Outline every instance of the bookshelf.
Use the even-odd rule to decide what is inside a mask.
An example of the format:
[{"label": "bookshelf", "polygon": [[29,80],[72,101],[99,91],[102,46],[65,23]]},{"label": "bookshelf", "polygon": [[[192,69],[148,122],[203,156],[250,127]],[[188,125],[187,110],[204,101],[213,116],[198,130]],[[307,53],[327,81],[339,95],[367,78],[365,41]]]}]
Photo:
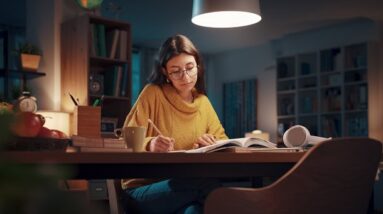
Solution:
[{"label": "bookshelf", "polygon": [[102,118],[112,118],[117,120],[117,127],[121,127],[130,109],[131,89],[131,28],[129,23],[112,20],[97,16],[88,15],[79,17],[63,22],[61,28],[61,110],[69,112],[73,112],[74,106],[68,95],[69,92],[78,99],[80,105],[92,105],[95,101],[103,96],[101,115]]},{"label": "bookshelf", "polygon": [[330,48],[314,52],[304,53],[293,56],[277,58],[277,106],[278,136],[281,137],[284,131],[293,125],[298,124],[304,125],[309,129],[311,134],[327,137],[360,136],[368,136],[368,88],[367,75],[369,70],[367,61],[368,43],[361,43],[338,47]]}]

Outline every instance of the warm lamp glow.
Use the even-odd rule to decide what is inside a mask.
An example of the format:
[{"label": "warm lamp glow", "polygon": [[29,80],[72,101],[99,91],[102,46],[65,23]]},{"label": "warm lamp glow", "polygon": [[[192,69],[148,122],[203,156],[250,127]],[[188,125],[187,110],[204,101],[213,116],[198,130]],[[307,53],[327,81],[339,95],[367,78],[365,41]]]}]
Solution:
[{"label": "warm lamp glow", "polygon": [[193,0],[193,9],[192,22],[197,25],[206,27],[221,28],[225,28],[240,27],[249,25],[254,24],[260,21],[261,19],[260,13],[259,0],[197,0]]},{"label": "warm lamp glow", "polygon": [[236,11],[222,11],[220,12],[215,12],[207,13],[196,16],[192,18],[192,22],[197,25],[204,26],[204,27],[223,28],[238,27],[245,26],[257,23],[262,19],[259,15],[248,12]]},{"label": "warm lamp glow", "polygon": [[38,113],[36,114],[40,114],[45,117],[45,122],[44,126],[50,129],[55,129],[63,132],[67,135],[69,136],[70,131],[70,127],[69,123],[70,117],[69,113],[53,111],[48,111],[40,110],[36,112]]}]

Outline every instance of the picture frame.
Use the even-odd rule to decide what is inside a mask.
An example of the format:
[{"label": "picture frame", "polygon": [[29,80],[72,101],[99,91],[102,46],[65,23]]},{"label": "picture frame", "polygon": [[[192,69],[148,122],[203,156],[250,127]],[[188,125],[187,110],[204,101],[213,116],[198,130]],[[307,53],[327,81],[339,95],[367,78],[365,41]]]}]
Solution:
[{"label": "picture frame", "polygon": [[114,135],[114,130],[117,128],[118,118],[104,117],[101,120],[101,134],[105,134],[110,135],[110,134]]}]

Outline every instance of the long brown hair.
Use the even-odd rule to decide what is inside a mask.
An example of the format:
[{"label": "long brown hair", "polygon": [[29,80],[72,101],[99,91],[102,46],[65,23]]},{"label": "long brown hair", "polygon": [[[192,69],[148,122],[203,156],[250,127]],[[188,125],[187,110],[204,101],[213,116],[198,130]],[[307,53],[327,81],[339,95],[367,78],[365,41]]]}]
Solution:
[{"label": "long brown hair", "polygon": [[157,57],[155,61],[155,66],[149,78],[149,82],[160,86],[167,83],[167,75],[163,74],[162,69],[166,68],[167,62],[172,58],[181,54],[182,53],[194,56],[197,64],[198,72],[198,77],[195,88],[199,92],[197,93],[206,94],[205,88],[204,73],[204,68],[201,55],[190,40],[186,36],[178,34],[168,38],[162,45],[159,50]]}]

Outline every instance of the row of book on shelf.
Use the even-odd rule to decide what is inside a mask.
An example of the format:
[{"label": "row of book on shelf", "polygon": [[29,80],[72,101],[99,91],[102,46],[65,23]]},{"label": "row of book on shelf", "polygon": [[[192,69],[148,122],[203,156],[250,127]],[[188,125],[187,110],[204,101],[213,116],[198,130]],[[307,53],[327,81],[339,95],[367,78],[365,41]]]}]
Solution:
[{"label": "row of book on shelf", "polygon": [[[118,65],[109,67],[102,71],[93,71],[90,76],[90,83],[89,87],[91,95],[98,95],[121,96],[126,96],[127,90],[128,78],[128,64]],[[98,84],[95,88],[94,84]]]},{"label": "row of book on shelf", "polygon": [[125,60],[127,59],[127,52],[128,42],[127,38],[128,34],[125,30],[115,28],[111,29],[106,28],[104,24],[96,24],[92,23],[90,26],[90,31],[91,39],[90,50],[91,56],[95,56],[104,57],[112,59],[116,59]]}]

